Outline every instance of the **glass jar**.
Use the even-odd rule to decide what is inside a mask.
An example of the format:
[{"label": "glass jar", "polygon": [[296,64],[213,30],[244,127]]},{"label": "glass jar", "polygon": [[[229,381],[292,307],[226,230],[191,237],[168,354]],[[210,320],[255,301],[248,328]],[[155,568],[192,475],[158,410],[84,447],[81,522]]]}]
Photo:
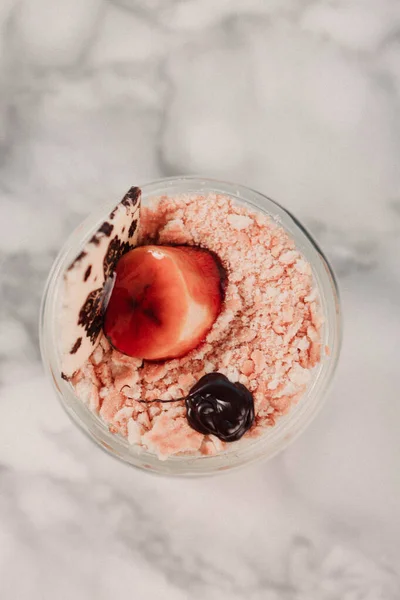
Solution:
[{"label": "glass jar", "polygon": [[73,421],[98,444],[111,454],[136,467],[160,474],[194,476],[213,474],[239,467],[257,460],[270,458],[288,446],[312,421],[320,408],[336,368],[340,349],[341,335],[340,309],[337,285],[329,263],[313,239],[297,219],[281,206],[267,197],[251,189],[231,183],[194,177],[180,177],[161,180],[142,186],[142,205],[151,198],[163,195],[174,196],[185,193],[207,194],[212,193],[221,193],[230,197],[237,203],[270,216],[286,230],[311,266],[316,285],[319,291],[322,311],[325,319],[321,332],[322,348],[329,347],[329,354],[322,353],[321,361],[312,371],[312,377],[306,392],[297,404],[292,407],[288,414],[280,417],[274,427],[266,428],[265,433],[257,439],[238,444],[234,443],[230,449],[216,456],[173,456],[164,461],[139,446],[129,444],[126,438],[110,433],[106,424],[77,397],[71,384],[61,378],[61,356],[58,343],[57,318],[59,311],[64,271],[116,204],[115,200],[89,216],[71,235],[55,260],[47,281],[42,302],[40,322],[40,343],[43,363],[63,406]]}]

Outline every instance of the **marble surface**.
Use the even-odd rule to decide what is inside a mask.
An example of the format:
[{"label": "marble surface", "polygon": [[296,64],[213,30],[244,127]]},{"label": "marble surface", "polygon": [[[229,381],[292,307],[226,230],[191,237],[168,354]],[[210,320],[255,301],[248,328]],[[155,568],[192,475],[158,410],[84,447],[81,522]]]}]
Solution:
[{"label": "marble surface", "polygon": [[[400,278],[400,4],[395,0],[39,0],[1,0],[0,13],[0,600],[174,599],[319,600],[398,600],[400,596],[400,404],[399,400]],[[66,235],[101,200],[120,197],[127,187],[163,176],[191,173],[232,179],[259,189],[289,207],[314,232],[338,273],[344,309],[345,332],[341,363],[327,404],[304,435],[276,459],[224,477],[202,480],[171,480],[138,472],[102,453],[69,422],[41,370],[37,328],[40,297],[47,272]]]}]

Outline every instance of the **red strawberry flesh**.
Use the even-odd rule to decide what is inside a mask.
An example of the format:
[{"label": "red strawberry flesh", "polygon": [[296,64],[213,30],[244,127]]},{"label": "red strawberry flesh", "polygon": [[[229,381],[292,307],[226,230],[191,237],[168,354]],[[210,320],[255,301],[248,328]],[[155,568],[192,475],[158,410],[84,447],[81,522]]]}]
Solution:
[{"label": "red strawberry flesh", "polygon": [[123,256],[117,264],[115,284],[106,310],[104,322],[104,331],[111,344],[121,352],[130,356],[150,360],[159,360],[181,357],[197,347],[204,339],[219,314],[222,302],[223,270],[214,254],[201,248],[185,246],[143,246],[134,249]]}]

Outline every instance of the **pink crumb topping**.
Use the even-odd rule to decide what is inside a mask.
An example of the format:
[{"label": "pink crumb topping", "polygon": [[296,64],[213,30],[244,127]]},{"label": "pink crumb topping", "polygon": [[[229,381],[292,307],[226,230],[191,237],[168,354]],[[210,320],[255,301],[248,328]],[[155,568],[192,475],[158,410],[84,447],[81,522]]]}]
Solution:
[{"label": "pink crumb topping", "polygon": [[111,348],[104,336],[88,361],[72,378],[76,393],[93,411],[98,412],[113,432],[126,436],[130,443],[140,445],[164,459],[171,455],[182,454],[214,455],[226,449],[228,445],[213,436],[205,436],[192,429],[187,423],[184,403],[142,403],[137,400],[172,399],[185,396],[196,381],[206,373],[218,371],[234,382],[238,381],[247,386],[253,395],[255,403],[255,424],[243,438],[252,439],[260,435],[301,398],[311,377],[311,369],[319,362],[321,355],[320,329],[323,321],[310,266],[296,249],[293,241],[284,230],[268,217],[234,204],[230,197],[211,194],[206,196],[184,195],[154,199],[150,207],[141,208],[140,244],[189,244],[203,247],[215,252],[226,269],[228,278],[223,309],[203,343],[184,357],[157,364],[128,357]]}]

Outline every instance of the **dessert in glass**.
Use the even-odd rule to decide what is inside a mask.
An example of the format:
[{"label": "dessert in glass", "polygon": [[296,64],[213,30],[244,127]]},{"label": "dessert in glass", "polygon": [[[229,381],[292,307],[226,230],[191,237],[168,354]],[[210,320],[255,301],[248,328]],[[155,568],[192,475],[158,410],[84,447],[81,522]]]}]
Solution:
[{"label": "dessert in glass", "polygon": [[318,411],[335,369],[340,347],[340,310],[336,283],[328,262],[302,225],[279,205],[256,191],[232,183],[182,176],[131,188],[119,203],[110,203],[91,216],[73,233],[55,261],[46,286],[41,313],[41,347],[44,364],[69,415],[93,439],[112,454],[133,465],[154,472],[175,475],[203,475],[228,470],[278,453],[303,431]]}]

